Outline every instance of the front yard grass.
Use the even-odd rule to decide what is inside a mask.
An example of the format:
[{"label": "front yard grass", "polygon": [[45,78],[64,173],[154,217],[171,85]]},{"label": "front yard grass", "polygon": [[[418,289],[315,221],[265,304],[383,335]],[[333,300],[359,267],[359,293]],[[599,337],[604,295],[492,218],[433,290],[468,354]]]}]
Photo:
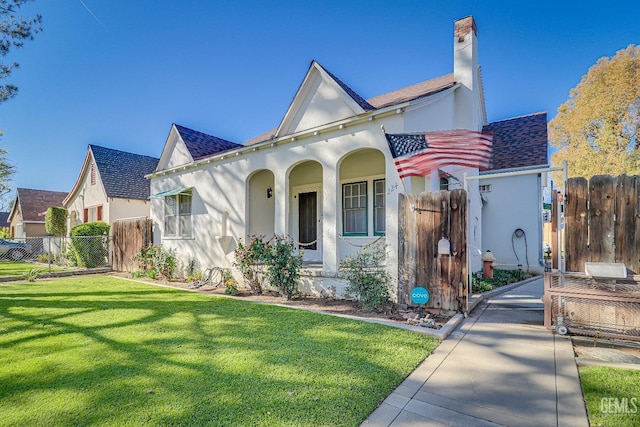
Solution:
[{"label": "front yard grass", "polygon": [[20,276],[27,275],[31,270],[39,268],[33,264],[25,262],[20,262],[6,261],[2,260],[0,263],[0,276]]},{"label": "front yard grass", "polygon": [[632,427],[640,425],[640,370],[630,370],[607,367],[594,366],[580,368],[580,376],[583,392],[587,407],[591,427],[601,426]]},{"label": "front yard grass", "polygon": [[439,343],[437,339],[400,329],[286,308],[176,290],[104,276],[94,276],[28,283],[0,284],[0,425],[184,425],[357,426]]},{"label": "front yard grass", "polygon": [[[0,263],[0,277],[12,276],[16,277],[28,276],[32,270],[38,270],[44,274],[49,273],[49,266],[46,264],[37,264],[21,261],[13,262],[15,261],[10,261],[2,260]],[[65,269],[57,267],[52,267],[50,271],[61,271]]]}]

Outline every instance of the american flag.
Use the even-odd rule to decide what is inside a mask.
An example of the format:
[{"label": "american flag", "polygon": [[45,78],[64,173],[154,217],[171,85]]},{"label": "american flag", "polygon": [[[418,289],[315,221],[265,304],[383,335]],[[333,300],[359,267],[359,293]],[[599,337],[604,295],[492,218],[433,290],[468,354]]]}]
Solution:
[{"label": "american flag", "polygon": [[463,166],[486,170],[489,166],[493,138],[492,133],[467,130],[450,130],[448,131],[436,131],[413,134],[385,134],[393,157],[401,179],[410,176],[425,176],[445,166]]}]

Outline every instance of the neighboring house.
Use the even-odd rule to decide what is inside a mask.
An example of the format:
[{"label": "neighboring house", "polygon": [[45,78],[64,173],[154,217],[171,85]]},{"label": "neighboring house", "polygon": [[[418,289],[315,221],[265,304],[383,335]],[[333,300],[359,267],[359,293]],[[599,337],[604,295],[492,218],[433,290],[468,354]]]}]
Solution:
[{"label": "neighboring house", "polygon": [[[231,266],[233,249],[238,240],[247,241],[253,235],[291,235],[304,249],[304,258],[310,268],[303,278],[303,291],[314,292],[334,286],[341,295],[344,284],[335,278],[340,260],[384,235],[388,246],[387,268],[395,279],[398,273],[398,194],[406,190],[412,193],[438,190],[443,186],[461,188],[465,175],[478,176],[478,168],[449,167],[425,177],[411,177],[401,181],[380,125],[390,133],[402,133],[457,129],[481,130],[487,125],[481,76],[477,57],[477,29],[472,16],[455,21],[453,73],[366,100],[314,60],[278,127],[241,145],[173,124],[156,170],[151,176],[151,216],[154,221],[154,240],[167,249],[175,249],[181,261],[196,260],[202,268]],[[469,186],[469,246],[483,248],[483,204],[477,181]],[[514,204],[537,198],[538,189],[523,188],[512,195]],[[529,156],[528,147],[520,147],[512,154],[514,162]],[[471,253],[471,268],[475,271],[481,268],[479,250]],[[508,135],[496,145],[510,143]]]},{"label": "neighboring house", "polygon": [[9,212],[0,212],[0,237],[5,236],[7,237],[10,236],[10,224],[8,220],[9,216]]},{"label": "neighboring house", "polygon": [[22,188],[18,188],[10,211],[8,220],[10,224],[10,238],[40,237],[48,235],[45,226],[45,214],[48,208],[53,206],[60,207],[67,194],[66,192],[62,192]]},{"label": "neighboring house", "polygon": [[523,270],[532,270],[540,273],[544,271],[543,248],[543,187],[546,183],[546,174],[535,173],[519,175],[519,173],[548,167],[547,114],[543,112],[491,123],[485,126],[484,130],[494,133],[491,171],[480,172],[484,179],[478,181],[483,205],[482,212],[482,249],[491,251],[496,259],[496,268],[517,269],[519,264]]},{"label": "neighboring house", "polygon": [[119,219],[149,216],[150,203],[149,198],[149,181],[144,177],[156,169],[158,158],[135,154],[93,145],[89,145],[79,176],[73,188],[64,199],[63,206],[68,210],[69,220],[69,230],[76,225],[83,223],[97,221],[103,221],[110,224]]}]

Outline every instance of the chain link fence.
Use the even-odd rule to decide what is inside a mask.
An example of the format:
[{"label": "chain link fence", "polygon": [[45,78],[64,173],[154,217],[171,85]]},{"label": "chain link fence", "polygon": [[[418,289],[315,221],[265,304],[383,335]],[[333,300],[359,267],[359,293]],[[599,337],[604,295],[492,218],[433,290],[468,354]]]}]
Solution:
[{"label": "chain link fence", "polygon": [[0,239],[0,261],[25,261],[62,267],[91,268],[107,267],[111,266],[111,241],[109,236],[93,236],[59,237],[49,236],[51,237],[33,237],[18,239]]}]

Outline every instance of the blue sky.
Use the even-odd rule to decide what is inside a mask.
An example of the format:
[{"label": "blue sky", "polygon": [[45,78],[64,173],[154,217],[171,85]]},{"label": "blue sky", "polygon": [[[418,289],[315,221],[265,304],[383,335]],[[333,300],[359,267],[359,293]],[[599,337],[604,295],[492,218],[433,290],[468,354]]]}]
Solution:
[{"label": "blue sky", "polygon": [[22,9],[23,15],[42,14],[44,31],[22,49],[13,51],[5,60],[18,61],[21,65],[9,81],[19,86],[19,96],[0,105],[0,146],[10,151],[8,157],[18,170],[12,186],[67,191],[73,188],[89,143],[159,157],[173,122],[240,143],[277,126],[314,58],[366,99],[453,71],[453,21],[472,14],[478,25],[479,59],[483,74],[488,120],[493,121],[547,110],[550,120],[589,68],[602,56],[609,56],[631,44],[640,44],[640,1],[597,2],[521,1],[320,1],[72,0],[37,0]]}]

